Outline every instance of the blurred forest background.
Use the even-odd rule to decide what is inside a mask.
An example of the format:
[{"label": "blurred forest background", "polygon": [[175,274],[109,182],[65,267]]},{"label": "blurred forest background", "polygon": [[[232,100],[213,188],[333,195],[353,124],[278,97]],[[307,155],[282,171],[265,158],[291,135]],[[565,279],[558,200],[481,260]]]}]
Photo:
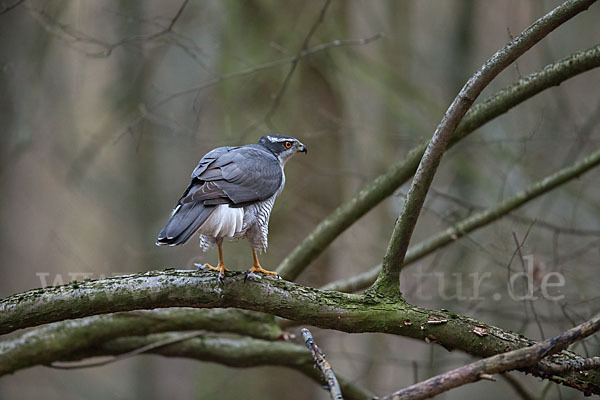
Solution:
[{"label": "blurred forest background", "polygon": [[[277,132],[295,136],[310,148],[307,156],[297,156],[286,166],[287,184],[272,213],[269,251],[260,260],[271,270],[334,208],[432,134],[448,105],[472,73],[494,52],[559,1],[357,1],[333,1],[310,38],[308,48],[338,40],[373,39],[329,47],[302,58],[285,85],[292,63],[323,9],[324,1],[109,1],[20,1],[0,15],[0,220],[0,295],[5,296],[42,285],[166,268],[193,268],[193,262],[216,262],[216,251],[201,254],[195,238],[181,248],[157,248],[154,241],[200,157],[213,147],[253,143],[263,134]],[[449,309],[541,340],[586,319],[600,309],[600,171],[593,171],[404,270],[401,289],[409,301],[421,306]],[[532,99],[480,129],[445,154],[412,243],[432,235],[482,207],[490,206],[598,148],[600,141],[600,70],[579,76]],[[233,369],[214,364],[146,355],[102,367],[66,372],[38,366],[0,379],[0,398],[90,399],[237,398],[287,399],[328,398],[328,394],[300,373],[280,368]],[[336,370],[382,395],[469,361],[471,356],[405,338],[375,334],[352,335],[313,329],[313,333]],[[407,189],[406,185],[344,233],[298,280],[316,288],[334,279],[355,275],[380,263]],[[597,5],[556,30],[493,82],[481,99],[551,62],[600,42],[600,9]],[[516,249],[514,235],[523,242],[523,255],[533,255],[538,271],[559,271],[566,277],[562,300],[512,301],[506,294],[506,269]],[[504,399],[513,389],[505,381],[480,383],[454,390],[440,398],[453,399],[484,395],[488,399]],[[579,398],[580,393],[517,374],[513,375],[534,394],[546,390],[546,398]],[[224,246],[227,266],[240,271],[251,267],[249,245],[244,241]],[[470,296],[469,272],[492,273],[481,287],[482,301],[457,300],[457,292]],[[438,280],[418,276],[427,272],[445,273],[444,297],[439,295]],[[600,343],[592,341],[576,351],[598,355]],[[15,2],[4,0],[0,10]]]}]

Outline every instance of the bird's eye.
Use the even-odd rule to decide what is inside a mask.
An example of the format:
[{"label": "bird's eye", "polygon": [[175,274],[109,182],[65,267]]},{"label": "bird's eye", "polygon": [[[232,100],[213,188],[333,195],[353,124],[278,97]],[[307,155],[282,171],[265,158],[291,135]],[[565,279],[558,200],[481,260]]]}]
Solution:
[{"label": "bird's eye", "polygon": [[286,141],[284,145],[286,149],[290,149],[292,147],[292,143],[290,141]]}]

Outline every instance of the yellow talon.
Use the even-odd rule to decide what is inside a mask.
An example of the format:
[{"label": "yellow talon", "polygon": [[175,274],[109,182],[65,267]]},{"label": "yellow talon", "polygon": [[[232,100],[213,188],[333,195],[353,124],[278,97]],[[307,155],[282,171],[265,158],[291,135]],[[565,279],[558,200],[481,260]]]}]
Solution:
[{"label": "yellow talon", "polygon": [[249,274],[259,272],[268,275],[278,276],[279,275],[275,272],[266,270],[260,265],[256,251],[252,248],[253,258],[253,266],[247,273]]},{"label": "yellow talon", "polygon": [[265,270],[259,265],[255,265],[247,272],[250,273],[254,273],[259,272],[268,275],[277,275],[277,272]]},{"label": "yellow talon", "polygon": [[218,264],[217,268],[207,263],[203,266],[211,270],[218,271],[220,275],[224,275],[224,272],[228,270],[224,264]]}]

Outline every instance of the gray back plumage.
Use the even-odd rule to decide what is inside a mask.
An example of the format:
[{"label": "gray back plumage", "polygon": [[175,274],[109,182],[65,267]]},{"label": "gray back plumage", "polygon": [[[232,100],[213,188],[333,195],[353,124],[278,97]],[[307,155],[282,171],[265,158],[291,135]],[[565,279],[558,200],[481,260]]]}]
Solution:
[{"label": "gray back plumage", "polygon": [[238,147],[222,147],[212,150],[203,157],[193,172],[191,182],[177,203],[169,220],[158,236],[157,245],[178,245],[186,242],[189,238],[208,218],[216,205],[227,204],[231,207],[242,207],[266,200],[274,196],[281,188],[284,178],[281,164],[276,156],[264,147],[257,144]]}]

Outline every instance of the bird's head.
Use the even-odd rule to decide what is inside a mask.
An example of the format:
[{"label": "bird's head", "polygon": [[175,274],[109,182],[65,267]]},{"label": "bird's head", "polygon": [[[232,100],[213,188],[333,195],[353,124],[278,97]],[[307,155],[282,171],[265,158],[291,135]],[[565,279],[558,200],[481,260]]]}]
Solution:
[{"label": "bird's head", "polygon": [[296,139],[292,137],[278,134],[273,134],[271,135],[266,135],[260,138],[258,144],[266,148],[276,156],[277,156],[281,163],[285,163],[291,156],[298,152],[308,153],[306,146]]}]

